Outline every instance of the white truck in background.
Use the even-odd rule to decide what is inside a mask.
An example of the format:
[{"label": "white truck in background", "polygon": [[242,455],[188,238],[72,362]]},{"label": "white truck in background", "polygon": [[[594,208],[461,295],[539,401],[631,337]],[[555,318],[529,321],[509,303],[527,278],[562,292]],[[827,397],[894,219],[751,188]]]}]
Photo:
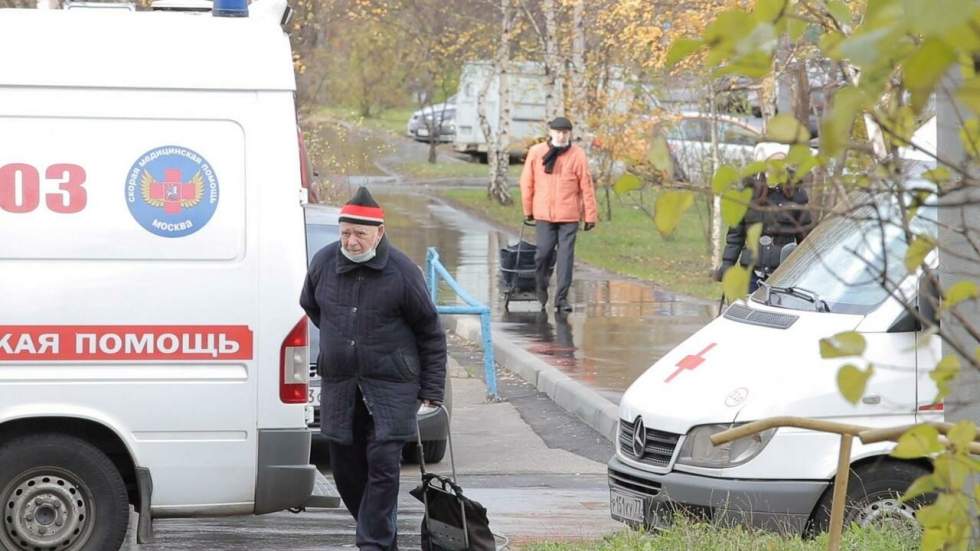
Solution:
[{"label": "white truck in background", "polygon": [[[453,146],[455,151],[486,159],[488,143],[481,127],[479,116],[479,96],[486,87],[486,115],[492,132],[497,132],[499,116],[498,88],[500,80],[493,73],[493,64],[487,61],[467,62],[463,68],[456,97],[456,130]],[[547,135],[545,104],[544,69],[540,62],[516,62],[511,64],[509,79],[511,109],[510,138],[511,153],[523,153],[531,143]]]}]

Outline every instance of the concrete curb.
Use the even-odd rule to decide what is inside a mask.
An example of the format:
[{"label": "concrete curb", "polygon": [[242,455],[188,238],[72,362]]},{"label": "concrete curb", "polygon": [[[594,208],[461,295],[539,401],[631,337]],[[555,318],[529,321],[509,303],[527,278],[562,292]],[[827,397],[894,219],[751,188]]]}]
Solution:
[{"label": "concrete curb", "polygon": [[[570,413],[575,415],[610,441],[615,442],[618,420],[618,406],[582,383],[571,378],[532,353],[526,351],[501,331],[491,329],[495,358],[498,364],[516,373],[554,401],[558,405]],[[443,322],[445,327],[461,337],[474,342],[481,342],[481,330],[479,320],[475,318],[458,316],[443,316]]]}]

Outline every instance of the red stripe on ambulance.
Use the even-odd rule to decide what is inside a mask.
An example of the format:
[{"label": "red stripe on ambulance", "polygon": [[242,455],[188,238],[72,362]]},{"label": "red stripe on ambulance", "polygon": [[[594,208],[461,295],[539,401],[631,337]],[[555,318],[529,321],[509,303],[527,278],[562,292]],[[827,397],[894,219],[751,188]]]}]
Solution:
[{"label": "red stripe on ambulance", "polygon": [[32,325],[28,326],[0,326],[0,361],[67,361],[71,360],[90,361],[163,360],[176,361],[199,360],[249,360],[253,356],[252,332],[248,326],[222,325],[191,326],[77,326]]}]

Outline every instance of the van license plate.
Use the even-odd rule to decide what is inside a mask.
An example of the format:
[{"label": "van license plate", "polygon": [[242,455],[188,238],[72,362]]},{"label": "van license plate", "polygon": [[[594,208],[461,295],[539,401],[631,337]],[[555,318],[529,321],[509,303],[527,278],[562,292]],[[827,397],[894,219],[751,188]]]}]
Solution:
[{"label": "van license plate", "polygon": [[427,128],[423,127],[417,130],[417,135],[421,137],[425,137],[429,136],[429,131]]},{"label": "van license plate", "polygon": [[611,489],[610,492],[610,507],[611,515],[614,519],[623,520],[639,523],[643,523],[645,520],[644,516],[645,502],[643,498]]},{"label": "van license plate", "polygon": [[320,407],[320,402],[321,388],[318,386],[309,386],[309,405],[316,407]]}]

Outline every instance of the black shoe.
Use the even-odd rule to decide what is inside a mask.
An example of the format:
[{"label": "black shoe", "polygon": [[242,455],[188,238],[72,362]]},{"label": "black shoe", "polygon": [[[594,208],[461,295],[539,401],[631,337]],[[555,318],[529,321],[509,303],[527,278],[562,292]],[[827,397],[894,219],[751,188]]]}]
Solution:
[{"label": "black shoe", "polygon": [[564,302],[557,304],[555,308],[557,312],[565,312],[563,313],[571,312],[573,311],[573,307],[569,304]]}]

